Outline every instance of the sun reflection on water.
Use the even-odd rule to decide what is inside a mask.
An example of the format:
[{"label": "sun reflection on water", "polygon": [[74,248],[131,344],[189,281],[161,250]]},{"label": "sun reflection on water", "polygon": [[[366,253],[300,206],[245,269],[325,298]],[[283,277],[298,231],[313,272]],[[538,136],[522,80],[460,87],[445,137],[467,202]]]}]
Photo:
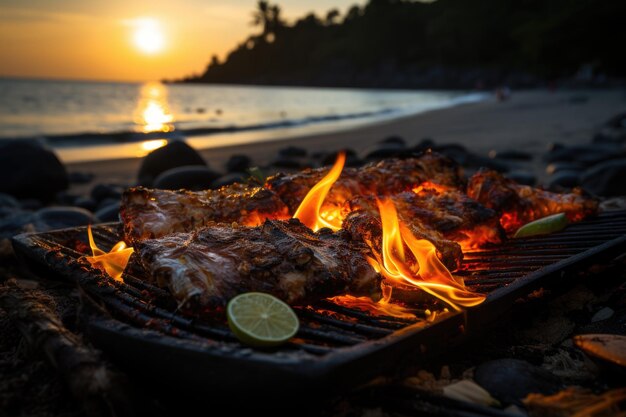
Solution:
[{"label": "sun reflection on water", "polygon": [[142,86],[135,116],[135,122],[139,130],[145,133],[156,132],[169,132],[174,130],[173,122],[174,118],[168,107],[167,98],[167,90],[163,84],[154,82],[145,84]]}]

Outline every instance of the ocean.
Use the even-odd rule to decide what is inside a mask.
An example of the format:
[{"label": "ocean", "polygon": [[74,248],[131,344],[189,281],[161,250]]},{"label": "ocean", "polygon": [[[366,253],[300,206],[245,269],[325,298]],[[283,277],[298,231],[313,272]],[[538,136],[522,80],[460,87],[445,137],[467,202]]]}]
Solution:
[{"label": "ocean", "polygon": [[486,97],[484,93],[468,92],[290,87],[146,83],[124,83],[46,80],[0,79],[0,139],[35,138],[55,149],[64,162],[72,162],[142,156],[170,140],[181,139],[189,141],[195,148],[206,148],[337,131],[428,111],[481,100]]}]

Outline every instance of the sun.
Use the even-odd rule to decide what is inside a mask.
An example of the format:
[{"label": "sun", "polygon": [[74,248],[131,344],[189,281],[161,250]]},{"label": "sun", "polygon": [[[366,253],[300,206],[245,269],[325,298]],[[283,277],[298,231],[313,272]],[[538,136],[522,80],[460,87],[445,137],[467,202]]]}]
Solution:
[{"label": "sun", "polygon": [[160,22],[152,18],[140,18],[133,21],[134,27],[133,40],[134,44],[142,53],[152,55],[161,52],[164,47],[164,38]]}]

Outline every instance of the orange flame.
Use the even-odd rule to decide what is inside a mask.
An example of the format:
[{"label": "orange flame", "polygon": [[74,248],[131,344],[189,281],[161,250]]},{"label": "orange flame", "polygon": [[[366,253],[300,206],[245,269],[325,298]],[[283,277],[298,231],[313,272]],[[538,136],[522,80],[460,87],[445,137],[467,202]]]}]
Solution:
[{"label": "orange flame", "polygon": [[114,280],[123,282],[122,275],[131,255],[135,250],[131,247],[127,247],[125,242],[121,241],[115,244],[113,248],[107,253],[98,248],[94,241],[90,224],[88,227],[88,235],[89,243],[93,256],[88,256],[84,258],[93,266],[100,269],[104,269],[106,273],[114,279]]},{"label": "orange flame", "polygon": [[337,180],[342,172],[346,157],[345,152],[339,152],[335,163],[327,175],[311,188],[296,211],[293,217],[298,219],[305,225],[314,231],[326,227],[336,231],[341,228],[342,219],[335,213],[321,213],[321,209],[323,202],[332,186]]},{"label": "orange flame", "polygon": [[[442,300],[456,310],[460,310],[460,306],[468,307],[477,305],[484,301],[486,296],[468,291],[462,282],[456,280],[438,258],[435,246],[428,240],[416,238],[407,226],[399,223],[396,208],[391,200],[377,201],[381,217],[383,233],[382,253],[378,261],[381,272],[388,279],[398,282],[407,282]],[[410,251],[415,262],[407,262],[405,247]]]}]

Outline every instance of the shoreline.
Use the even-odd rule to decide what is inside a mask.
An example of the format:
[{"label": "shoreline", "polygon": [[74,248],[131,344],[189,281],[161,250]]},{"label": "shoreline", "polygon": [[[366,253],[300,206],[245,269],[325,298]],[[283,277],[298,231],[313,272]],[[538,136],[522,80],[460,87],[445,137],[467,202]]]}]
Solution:
[{"label": "shoreline", "polygon": [[[604,122],[617,113],[626,112],[626,89],[606,90],[569,90],[552,92],[545,90],[513,91],[510,100],[498,101],[494,96],[475,103],[467,103],[358,127],[333,132],[319,133],[294,137],[287,135],[258,142],[241,144],[223,144],[207,149],[197,149],[210,167],[215,170],[224,171],[224,164],[232,154],[244,154],[250,157],[255,165],[268,165],[280,149],[290,146],[305,148],[309,153],[350,148],[361,154],[388,136],[399,136],[405,139],[409,147],[427,137],[439,144],[457,144],[465,146],[469,150],[485,156],[492,150],[522,150],[537,155],[541,154],[551,142],[572,145],[588,143]],[[131,158],[67,163],[68,171],[92,172],[95,176],[94,182],[114,182],[127,183],[135,180],[142,158]],[[195,148],[196,138],[190,138],[185,141]],[[542,175],[536,163],[536,174]]]}]

